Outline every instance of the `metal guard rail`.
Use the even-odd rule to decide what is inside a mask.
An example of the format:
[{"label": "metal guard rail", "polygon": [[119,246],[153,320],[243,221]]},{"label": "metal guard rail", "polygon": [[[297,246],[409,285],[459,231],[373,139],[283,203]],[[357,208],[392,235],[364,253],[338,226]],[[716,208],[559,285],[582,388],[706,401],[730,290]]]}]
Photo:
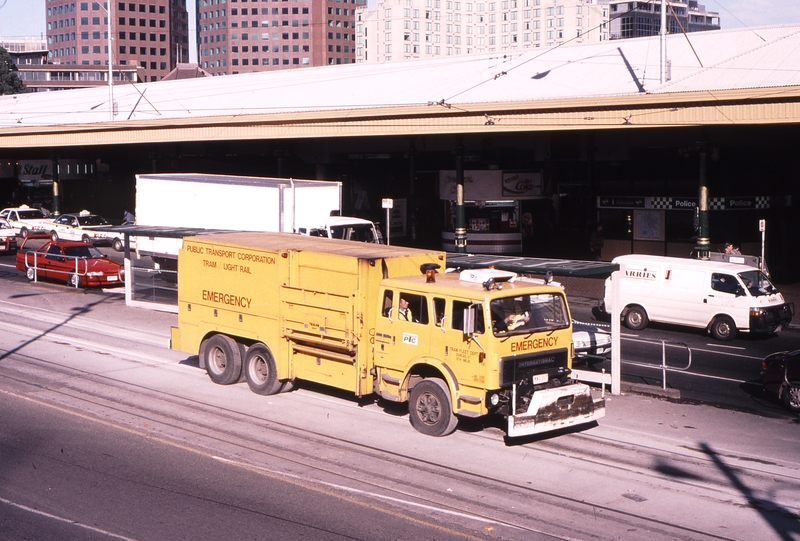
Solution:
[{"label": "metal guard rail", "polygon": [[[682,342],[663,340],[658,340],[643,338],[626,338],[627,340],[658,344],[660,343],[662,347],[662,361],[660,366],[662,373],[662,389],[666,390],[666,377],[667,371],[686,371],[691,367],[692,361],[692,350],[686,343]],[[688,357],[688,364],[684,367],[673,367],[667,366],[666,359],[666,348],[667,344],[674,346],[681,346],[687,349]],[[648,368],[656,368],[659,366],[651,364],[633,361],[624,361],[625,364]]]}]

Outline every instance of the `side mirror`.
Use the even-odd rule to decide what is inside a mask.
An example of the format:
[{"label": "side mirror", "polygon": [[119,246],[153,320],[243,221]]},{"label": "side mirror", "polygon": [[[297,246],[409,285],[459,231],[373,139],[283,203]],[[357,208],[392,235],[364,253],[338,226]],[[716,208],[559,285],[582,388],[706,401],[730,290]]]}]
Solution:
[{"label": "side mirror", "polygon": [[463,331],[464,335],[468,338],[474,335],[475,329],[475,308],[471,306],[464,309],[463,314]]},{"label": "side mirror", "polygon": [[736,289],[735,294],[736,297],[744,296],[745,294],[745,293],[744,289],[740,286],[739,285]]}]

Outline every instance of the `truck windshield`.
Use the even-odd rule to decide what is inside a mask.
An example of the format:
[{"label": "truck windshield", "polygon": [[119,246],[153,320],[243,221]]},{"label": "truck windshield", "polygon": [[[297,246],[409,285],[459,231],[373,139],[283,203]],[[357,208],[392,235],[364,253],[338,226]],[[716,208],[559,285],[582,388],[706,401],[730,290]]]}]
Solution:
[{"label": "truck windshield", "polygon": [[756,270],[739,273],[738,275],[744,285],[745,285],[752,296],[761,296],[774,294],[778,292],[778,291],[763,272]]},{"label": "truck windshield", "polygon": [[344,240],[351,240],[371,243],[376,241],[373,232],[372,224],[350,224],[345,226],[331,226],[331,237]]},{"label": "truck windshield", "polygon": [[491,301],[490,306],[492,325],[495,336],[507,336],[513,334],[528,334],[532,332],[553,330],[567,328],[569,324],[568,313],[563,294],[542,294],[520,295],[504,297]]}]

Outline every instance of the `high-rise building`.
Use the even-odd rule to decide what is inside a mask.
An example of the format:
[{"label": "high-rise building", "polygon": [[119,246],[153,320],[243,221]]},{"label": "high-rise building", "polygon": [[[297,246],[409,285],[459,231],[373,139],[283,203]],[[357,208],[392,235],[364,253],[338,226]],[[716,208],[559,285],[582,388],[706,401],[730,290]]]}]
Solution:
[{"label": "high-rise building", "polygon": [[175,68],[178,62],[189,61],[188,16],[185,0],[139,0],[135,2],[108,2],[61,0],[46,0],[46,11],[48,59],[54,64],[93,65],[108,65],[110,43],[112,65],[123,67],[138,67],[139,77],[144,81],[157,81]]},{"label": "high-rise building", "polygon": [[357,5],[364,5],[364,0],[233,0],[196,0],[198,62],[201,68],[214,75],[221,75],[334,64],[346,64],[355,62],[355,13]]},{"label": "high-rise building", "polygon": [[377,62],[518,50],[574,43],[598,42],[608,39],[608,0],[504,0],[494,1],[472,0],[379,0],[374,8],[361,9],[357,12],[356,33],[356,62]]},{"label": "high-rise building", "polygon": [[[611,17],[610,24],[611,39],[618,39],[653,36],[660,34],[662,1],[658,0],[643,1],[609,0],[609,8]],[[720,17],[718,12],[710,12],[696,0],[668,0],[665,2],[667,21],[667,33],[672,34],[720,29]]]}]

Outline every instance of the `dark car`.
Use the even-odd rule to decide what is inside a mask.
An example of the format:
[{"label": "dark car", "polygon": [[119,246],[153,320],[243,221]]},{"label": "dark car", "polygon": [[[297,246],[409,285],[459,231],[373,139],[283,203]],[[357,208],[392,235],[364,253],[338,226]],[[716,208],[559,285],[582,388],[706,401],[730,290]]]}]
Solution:
[{"label": "dark car", "polygon": [[77,241],[48,241],[36,250],[25,250],[26,244],[33,238],[42,238],[41,234],[29,234],[18,250],[16,258],[16,267],[25,272],[28,279],[32,281],[44,278],[64,282],[76,287],[95,287],[119,285],[124,284],[124,269],[120,264],[112,260],[91,244]]},{"label": "dark car", "polygon": [[800,349],[789,352],[780,352],[769,355],[762,362],[761,378],[764,389],[775,394],[791,412],[800,413]]}]

